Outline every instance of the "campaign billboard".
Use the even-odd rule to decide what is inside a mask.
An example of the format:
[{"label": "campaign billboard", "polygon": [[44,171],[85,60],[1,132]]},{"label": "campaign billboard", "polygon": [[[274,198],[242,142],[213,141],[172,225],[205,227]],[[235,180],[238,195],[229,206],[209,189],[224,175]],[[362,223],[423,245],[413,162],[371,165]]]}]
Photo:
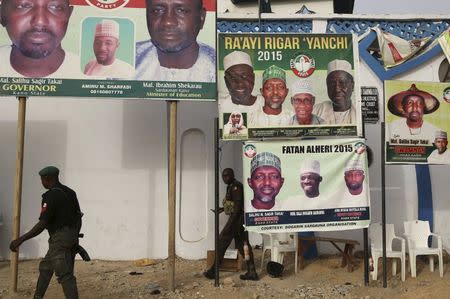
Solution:
[{"label": "campaign billboard", "polygon": [[386,155],[386,163],[431,164],[450,164],[450,153],[447,149],[447,135],[450,131],[450,83],[421,82],[413,81],[398,81],[390,80],[385,82],[384,88],[385,102],[385,133]]},{"label": "campaign billboard", "polygon": [[367,149],[363,138],[341,138],[339,139],[317,140],[246,142],[243,146],[243,165],[245,224],[247,231],[266,232],[328,231],[354,229],[368,227],[370,220],[370,198],[367,159]]},{"label": "campaign billboard", "polygon": [[361,136],[362,132],[361,106],[358,69],[358,44],[352,34],[250,33],[218,33],[218,86],[219,124],[222,139],[242,139],[311,136]]},{"label": "campaign billboard", "polygon": [[0,32],[0,58],[3,62],[0,72],[0,96],[53,96],[164,99],[187,100],[216,100],[215,0],[192,1],[184,0],[176,2],[166,0],[69,0],[29,0],[24,4],[17,0],[3,0],[1,6],[2,18]]}]

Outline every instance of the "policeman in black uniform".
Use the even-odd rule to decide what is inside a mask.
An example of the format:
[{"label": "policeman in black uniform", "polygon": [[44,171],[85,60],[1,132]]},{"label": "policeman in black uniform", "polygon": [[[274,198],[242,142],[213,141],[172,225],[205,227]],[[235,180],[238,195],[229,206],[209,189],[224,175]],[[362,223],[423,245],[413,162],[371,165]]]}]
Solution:
[{"label": "policeman in black uniform", "polygon": [[[235,240],[235,246],[243,257],[245,257],[244,250],[244,243],[248,244],[248,253],[249,257],[246,261],[247,267],[247,272],[239,277],[243,280],[258,280],[258,276],[255,269],[253,254],[251,246],[248,237],[248,232],[245,231],[243,226],[244,222],[244,204],[243,187],[242,183],[236,180],[234,176],[234,171],[230,168],[225,168],[222,173],[222,179],[227,185],[226,197],[223,202],[223,208],[220,208],[219,213],[224,211],[229,216],[228,220],[219,236],[219,244],[218,251],[219,263],[222,262],[225,252],[233,239]],[[206,278],[211,279],[215,279],[215,265],[213,264],[210,269],[209,269],[203,273]]]},{"label": "policeman in black uniform", "polygon": [[62,286],[66,298],[78,298],[78,292],[76,280],[74,273],[74,259],[77,252],[78,244],[78,236],[81,225],[81,216],[82,216],[76,194],[72,189],[60,183],[58,178],[59,172],[58,168],[53,166],[49,166],[42,169],[39,173],[43,187],[49,190],[42,195],[42,201],[39,221],[31,230],[10,243],[10,249],[15,252],[23,242],[38,235],[46,228],[49,234],[49,248],[47,253],[40,263],[39,268],[39,275],[34,298],[43,298],[53,274],[57,276],[58,281]]}]

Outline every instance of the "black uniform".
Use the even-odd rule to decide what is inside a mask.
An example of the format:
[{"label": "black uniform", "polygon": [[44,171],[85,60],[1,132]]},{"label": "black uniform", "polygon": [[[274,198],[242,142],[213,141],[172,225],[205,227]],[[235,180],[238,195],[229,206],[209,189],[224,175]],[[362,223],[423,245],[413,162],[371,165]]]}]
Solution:
[{"label": "black uniform", "polygon": [[75,192],[67,186],[58,183],[42,195],[42,202],[39,220],[44,220],[47,224],[47,229],[49,233],[49,248],[47,253],[40,263],[39,268],[39,277],[34,298],[43,298],[54,272],[57,277],[59,282],[62,286],[66,298],[78,298],[78,293],[76,281],[74,274],[74,261],[76,253],[74,249],[78,244],[78,234],[81,224],[81,216],[80,207]]},{"label": "black uniform", "polygon": [[[225,210],[227,213],[226,201],[232,201],[232,207],[230,210],[229,217],[219,236],[219,242],[218,251],[219,263],[222,262],[225,252],[233,239],[235,240],[235,246],[239,251],[244,258],[244,251],[243,247],[245,241],[248,245],[249,252],[249,260],[247,260],[247,272],[245,275],[241,275],[241,279],[248,279],[257,280],[257,275],[255,269],[252,249],[248,237],[248,232],[244,230],[244,206],[243,185],[235,179],[227,187],[226,196],[224,203]],[[205,277],[212,278],[214,271],[214,264],[209,270],[205,272]]]}]

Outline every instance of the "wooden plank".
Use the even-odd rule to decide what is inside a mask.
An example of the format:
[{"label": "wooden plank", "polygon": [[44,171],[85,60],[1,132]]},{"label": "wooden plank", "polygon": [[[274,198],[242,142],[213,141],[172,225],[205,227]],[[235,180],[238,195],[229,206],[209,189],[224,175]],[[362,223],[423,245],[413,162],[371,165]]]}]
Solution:
[{"label": "wooden plank", "polygon": [[[21,203],[22,188],[23,166],[24,141],[25,135],[26,97],[18,97],[19,103],[17,128],[16,161],[16,168],[14,200],[13,216],[12,239],[14,240],[18,238],[20,234]],[[15,252],[11,252],[10,259],[11,260],[10,267],[10,290],[13,292],[17,292],[18,275],[18,263],[19,249]]]}]

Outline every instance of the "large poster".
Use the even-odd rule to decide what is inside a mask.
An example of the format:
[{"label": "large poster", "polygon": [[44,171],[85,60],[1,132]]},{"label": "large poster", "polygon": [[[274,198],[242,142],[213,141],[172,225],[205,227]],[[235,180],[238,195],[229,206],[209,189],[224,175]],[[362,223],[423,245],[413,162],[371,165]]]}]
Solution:
[{"label": "large poster", "polygon": [[359,138],[345,139],[258,142],[248,142],[243,145],[243,159],[245,223],[246,229],[250,231],[262,232],[328,231],[356,229],[368,226],[370,221],[369,196],[370,198],[366,147],[364,139]]},{"label": "large poster", "polygon": [[357,44],[352,34],[307,34],[257,33],[246,34],[232,33],[220,33],[218,37],[218,65],[219,119],[222,139],[243,139],[275,137],[322,136],[361,136],[361,118]]},{"label": "large poster", "polygon": [[450,152],[447,148],[448,141],[448,134],[450,131],[450,83],[417,82],[409,81],[385,81],[385,123],[386,163],[438,164],[450,164]]},{"label": "large poster", "polygon": [[0,96],[56,96],[166,99],[189,100],[216,100],[215,0],[182,1],[160,0],[45,0],[3,0],[1,5],[0,58],[3,62],[0,71]]}]

